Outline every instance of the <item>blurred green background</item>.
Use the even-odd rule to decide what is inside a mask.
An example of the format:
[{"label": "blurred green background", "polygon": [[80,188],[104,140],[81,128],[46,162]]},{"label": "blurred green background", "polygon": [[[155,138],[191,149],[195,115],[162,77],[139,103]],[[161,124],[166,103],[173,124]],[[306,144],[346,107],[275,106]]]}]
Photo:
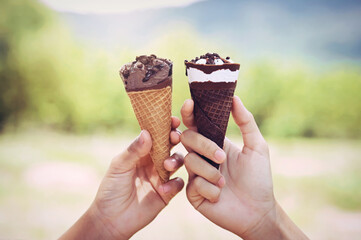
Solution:
[{"label": "blurred green background", "polygon": [[[120,66],[133,60],[136,55],[151,54],[171,59],[174,63],[173,80],[173,115],[179,116],[182,103],[190,96],[183,61],[208,52],[216,52],[242,64],[236,93],[255,117],[263,134],[270,143],[276,195],[294,220],[302,227],[312,239],[355,239],[361,235],[361,194],[360,190],[361,150],[361,31],[358,26],[361,4],[355,1],[275,1],[271,3],[260,0],[251,3],[243,1],[170,1],[165,5],[156,0],[153,6],[141,1],[137,3],[95,1],[74,3],[62,1],[10,0],[0,0],[0,238],[54,239],[70,226],[90,204],[100,180],[112,156],[126,146],[140,131],[118,73]],[[180,233],[173,239],[198,238],[218,239],[235,237],[205,220],[191,209],[183,193],[151,226],[137,234],[133,239],[148,239],[165,224],[173,225],[169,231]],[[231,118],[227,135],[236,142],[242,144],[238,129]],[[168,213],[177,215],[170,223]],[[202,230],[195,227],[200,220],[203,225]],[[156,239],[166,239],[168,235],[164,233]],[[178,174],[186,178],[184,169]],[[324,226],[326,222],[334,232]],[[177,150],[186,152],[180,145]]]}]

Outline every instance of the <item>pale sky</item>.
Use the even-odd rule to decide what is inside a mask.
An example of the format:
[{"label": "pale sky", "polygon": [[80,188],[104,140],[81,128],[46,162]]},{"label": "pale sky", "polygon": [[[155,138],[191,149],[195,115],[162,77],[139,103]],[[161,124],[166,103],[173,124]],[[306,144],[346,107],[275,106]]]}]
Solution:
[{"label": "pale sky", "polygon": [[107,13],[128,12],[136,10],[141,10],[153,8],[176,7],[185,6],[197,2],[205,0],[127,0],[129,1],[121,0],[39,0],[53,9],[59,11],[67,11],[81,13]]}]

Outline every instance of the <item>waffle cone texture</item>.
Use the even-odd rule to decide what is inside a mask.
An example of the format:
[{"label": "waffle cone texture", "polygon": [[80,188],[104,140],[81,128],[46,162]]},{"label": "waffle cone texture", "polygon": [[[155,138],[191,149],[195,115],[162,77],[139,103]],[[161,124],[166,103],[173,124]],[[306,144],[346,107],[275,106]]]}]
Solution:
[{"label": "waffle cone texture", "polygon": [[[191,95],[194,102],[194,115],[197,128],[198,132],[209,139],[216,143],[220,148],[223,148],[226,131],[228,124],[231,108],[232,110],[232,104],[234,92],[236,85],[228,88],[217,89],[216,86],[214,89],[210,88],[208,82],[208,89],[193,88],[191,83],[190,88]],[[207,161],[218,169],[219,165],[208,159],[202,156]]]},{"label": "waffle cone texture", "polygon": [[163,183],[168,181],[170,174],[164,167],[163,163],[170,155],[171,145],[169,140],[171,128],[171,115],[172,93],[171,85],[160,89],[154,89],[131,92],[127,92],[137,119],[142,130],[146,130],[150,133],[152,140],[152,146],[150,154],[156,170],[160,178]]}]

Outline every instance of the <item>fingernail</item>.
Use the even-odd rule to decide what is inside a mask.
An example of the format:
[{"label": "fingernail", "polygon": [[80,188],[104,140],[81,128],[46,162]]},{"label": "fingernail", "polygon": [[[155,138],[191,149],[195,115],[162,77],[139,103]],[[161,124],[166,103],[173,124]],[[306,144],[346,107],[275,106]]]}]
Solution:
[{"label": "fingernail", "polygon": [[162,186],[164,195],[165,193],[166,195],[169,191],[170,193],[171,188],[170,185],[165,184],[163,185]]},{"label": "fingernail", "polygon": [[167,166],[167,168],[168,170],[173,169],[175,169],[177,162],[177,160],[173,158],[169,158],[171,159],[167,159],[165,162]]},{"label": "fingernail", "polygon": [[225,184],[225,180],[223,176],[219,179],[219,180],[217,184],[218,186],[222,188]]},{"label": "fingernail", "polygon": [[173,158],[172,160],[171,158],[171,164],[173,168],[175,168],[177,164],[177,160]]},{"label": "fingernail", "polygon": [[144,143],[143,134],[143,129],[138,136],[136,141],[140,144],[142,145]]},{"label": "fingernail", "polygon": [[233,96],[235,97],[237,101],[239,101],[242,106],[243,106],[243,102],[242,101],[238,96]]},{"label": "fingernail", "polygon": [[215,159],[219,162],[223,162],[223,161],[226,157],[225,153],[223,153],[225,152],[221,150],[217,150],[215,153]]}]

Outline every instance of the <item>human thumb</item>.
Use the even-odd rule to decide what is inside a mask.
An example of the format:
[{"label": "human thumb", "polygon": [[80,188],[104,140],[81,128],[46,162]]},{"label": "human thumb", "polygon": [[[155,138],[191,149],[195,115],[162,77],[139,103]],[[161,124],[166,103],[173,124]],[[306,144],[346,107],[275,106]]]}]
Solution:
[{"label": "human thumb", "polygon": [[118,174],[124,173],[129,171],[136,167],[136,165],[142,157],[146,156],[150,152],[152,145],[152,140],[150,135],[148,131],[144,130],[142,130],[138,137],[129,145],[127,149],[113,158],[111,166],[116,172]]}]

